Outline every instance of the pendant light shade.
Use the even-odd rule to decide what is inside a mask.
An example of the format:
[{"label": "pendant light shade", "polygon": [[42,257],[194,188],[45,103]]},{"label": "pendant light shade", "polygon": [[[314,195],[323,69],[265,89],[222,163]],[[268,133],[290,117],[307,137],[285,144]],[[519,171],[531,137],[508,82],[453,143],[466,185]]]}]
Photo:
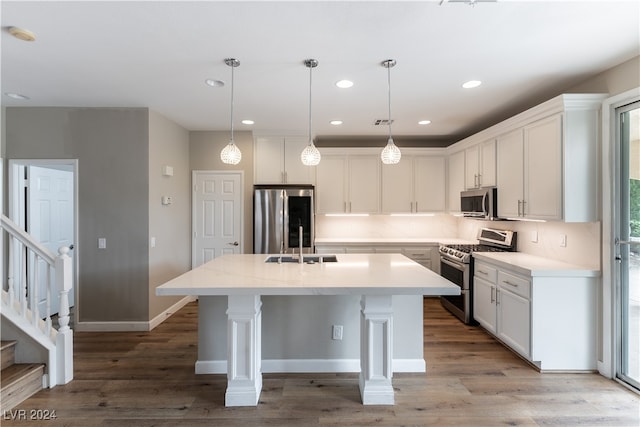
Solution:
[{"label": "pendant light shade", "polygon": [[230,113],[231,121],[231,137],[229,142],[223,149],[220,154],[222,162],[226,164],[236,165],[240,162],[242,155],[240,149],[235,145],[234,138],[234,124],[233,120],[234,102],[234,68],[240,66],[240,61],[234,58],[228,58],[224,60],[225,64],[231,67],[231,115]]},{"label": "pendant light shade", "polygon": [[387,68],[388,74],[388,109],[389,115],[388,122],[389,136],[387,144],[381,152],[381,159],[384,164],[398,164],[401,158],[401,151],[395,144],[392,137],[391,126],[392,121],[391,116],[391,88],[390,69],[396,65],[396,61],[392,59],[389,59],[382,62],[383,67]]},{"label": "pendant light shade", "polygon": [[312,136],[312,113],[311,115],[312,107],[312,69],[318,66],[318,61],[314,59],[308,59],[304,61],[305,66],[309,68],[310,83],[309,84],[309,143],[301,153],[301,160],[304,165],[311,166],[315,166],[319,164],[321,159],[321,154],[314,144]]}]

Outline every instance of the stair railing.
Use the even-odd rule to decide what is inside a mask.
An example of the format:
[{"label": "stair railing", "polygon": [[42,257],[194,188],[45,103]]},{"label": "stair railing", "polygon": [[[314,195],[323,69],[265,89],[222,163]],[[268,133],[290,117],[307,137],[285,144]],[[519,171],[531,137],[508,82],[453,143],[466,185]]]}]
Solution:
[{"label": "stair railing", "polygon": [[[48,386],[52,387],[59,384],[65,384],[73,379],[73,332],[69,325],[70,319],[69,292],[72,288],[72,260],[69,254],[70,248],[64,246],[59,248],[57,256],[37,241],[6,216],[0,214],[0,225],[4,231],[3,236],[7,238],[8,257],[7,262],[7,288],[2,290],[2,311],[13,319],[18,327],[37,341],[42,342],[49,348],[48,375]],[[52,298],[59,298],[58,329],[54,327],[50,313]],[[41,289],[45,294],[45,313],[40,314]]]}]

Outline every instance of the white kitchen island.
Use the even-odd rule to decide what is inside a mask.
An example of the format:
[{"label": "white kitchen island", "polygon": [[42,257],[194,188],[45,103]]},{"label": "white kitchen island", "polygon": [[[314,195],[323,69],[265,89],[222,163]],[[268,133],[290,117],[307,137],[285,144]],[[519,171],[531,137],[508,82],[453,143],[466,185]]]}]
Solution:
[{"label": "white kitchen island", "polygon": [[[227,321],[227,372],[228,382],[225,398],[226,406],[257,406],[262,385],[261,360],[262,355],[261,296],[274,295],[290,296],[295,295],[323,296],[330,295],[360,295],[360,369],[359,384],[363,404],[394,404],[394,393],[392,385],[393,315],[392,296],[397,295],[459,295],[459,287],[403,255],[397,254],[337,254],[337,262],[310,263],[265,263],[268,254],[246,254],[242,255],[224,255],[190,271],[156,288],[157,295],[188,295],[201,297],[228,296]],[[199,334],[207,330],[208,325],[201,320],[206,316],[199,316]]]}]

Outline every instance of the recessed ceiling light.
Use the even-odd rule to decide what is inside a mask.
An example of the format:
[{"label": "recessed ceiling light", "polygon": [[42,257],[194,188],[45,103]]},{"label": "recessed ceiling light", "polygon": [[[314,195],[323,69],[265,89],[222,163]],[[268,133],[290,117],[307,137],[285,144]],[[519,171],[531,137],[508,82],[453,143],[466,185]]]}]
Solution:
[{"label": "recessed ceiling light", "polygon": [[222,87],[226,84],[224,82],[220,80],[210,79],[206,79],[205,82],[208,85],[212,87]]},{"label": "recessed ceiling light", "polygon": [[253,125],[254,123],[254,121],[253,120],[245,119],[241,121],[243,122],[242,123],[246,125]]},{"label": "recessed ceiling light", "polygon": [[28,96],[17,93],[5,92],[5,95],[8,97],[19,100],[29,100],[30,98]]},{"label": "recessed ceiling light", "polygon": [[21,39],[19,40],[27,41],[31,42],[36,40],[36,37],[34,33],[26,29],[21,28],[17,27],[10,27],[9,30],[10,34],[16,38]]},{"label": "recessed ceiling light", "polygon": [[417,123],[420,125],[427,125],[431,123],[431,121],[429,120],[422,120]]},{"label": "recessed ceiling light", "polygon": [[479,86],[483,83],[481,81],[475,80],[471,80],[469,81],[468,81],[461,86],[464,88],[474,88]]},{"label": "recessed ceiling light", "polygon": [[332,125],[336,125],[335,126],[343,124],[343,121],[339,120],[333,120],[329,123]]},{"label": "recessed ceiling light", "polygon": [[341,80],[335,83],[335,85],[339,88],[349,88],[353,86],[354,84],[352,81],[348,80]]}]

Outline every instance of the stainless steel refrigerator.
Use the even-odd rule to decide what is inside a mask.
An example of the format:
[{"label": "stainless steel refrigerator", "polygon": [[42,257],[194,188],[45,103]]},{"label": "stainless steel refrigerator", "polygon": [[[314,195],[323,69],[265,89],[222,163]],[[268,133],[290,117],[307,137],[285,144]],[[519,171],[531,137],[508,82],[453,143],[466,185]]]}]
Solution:
[{"label": "stainless steel refrigerator", "polygon": [[310,185],[255,185],[254,190],[254,253],[260,253],[271,254],[299,252],[299,245],[300,227],[302,227],[302,239],[303,253],[314,253],[314,187]]}]

